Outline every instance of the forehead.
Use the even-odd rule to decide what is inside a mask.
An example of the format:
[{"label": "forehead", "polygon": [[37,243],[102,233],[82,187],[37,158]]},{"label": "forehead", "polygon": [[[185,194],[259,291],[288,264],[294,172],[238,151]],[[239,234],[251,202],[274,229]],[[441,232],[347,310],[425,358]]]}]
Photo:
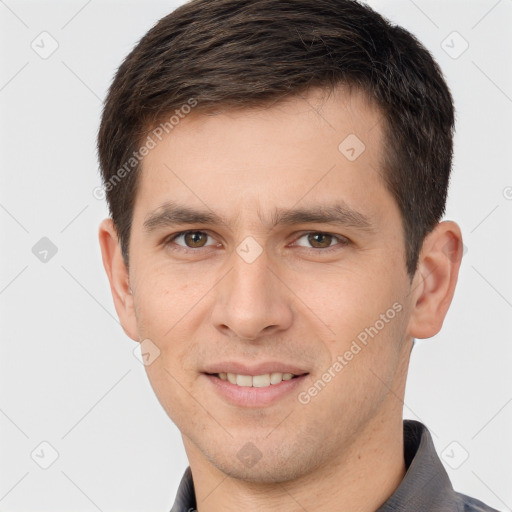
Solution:
[{"label": "forehead", "polygon": [[255,223],[268,223],[276,217],[276,209],[289,209],[294,206],[343,203],[354,211],[366,212],[366,217],[379,214],[378,204],[393,201],[382,181],[382,117],[362,93],[338,89],[327,95],[323,90],[313,90],[307,95],[293,97],[267,108],[253,108],[222,111],[213,115],[193,111],[181,119],[155,146],[143,160],[136,201],[134,220],[143,223],[149,215],[170,201],[191,205],[215,212],[219,217],[229,219],[233,211],[238,212],[233,221],[240,220],[243,211]]}]

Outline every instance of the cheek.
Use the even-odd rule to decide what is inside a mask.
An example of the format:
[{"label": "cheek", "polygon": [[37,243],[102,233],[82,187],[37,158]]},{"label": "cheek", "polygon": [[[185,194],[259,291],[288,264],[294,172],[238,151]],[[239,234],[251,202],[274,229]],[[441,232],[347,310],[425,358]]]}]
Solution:
[{"label": "cheek", "polygon": [[185,393],[185,389],[189,389],[189,383],[186,382],[183,375],[177,373],[177,369],[169,365],[169,361],[165,354],[161,354],[159,358],[150,365],[145,367],[148,379],[156,397],[164,410],[172,421],[177,425],[186,425],[191,419],[186,417],[190,414],[191,401],[189,393]]},{"label": "cheek", "polygon": [[359,330],[365,336],[349,336],[332,344],[331,349],[332,362],[329,367],[322,368],[313,386],[322,391],[313,389],[305,390],[311,397],[311,402],[316,409],[318,415],[323,417],[324,421],[347,426],[351,425],[356,430],[358,424],[363,424],[377,411],[392,389],[399,394],[397,376],[400,372],[400,362],[403,355],[401,337],[403,336],[402,321],[395,317],[396,324],[392,325],[393,319],[378,332],[371,329]]},{"label": "cheek", "polygon": [[146,282],[144,292],[137,297],[138,303],[137,310],[139,335],[141,339],[150,340],[150,345],[153,356],[152,362],[145,367],[148,377],[157,397],[167,411],[169,412],[175,397],[179,395],[180,389],[180,384],[188,388],[190,383],[185,381],[190,377],[186,372],[187,364],[187,356],[190,352],[193,341],[193,336],[187,336],[183,329],[187,321],[188,302],[184,300],[183,294],[165,285],[162,280],[153,282]]},{"label": "cheek", "polygon": [[[378,332],[389,330],[388,326],[398,314],[393,307],[399,294],[387,283],[381,283],[362,275],[346,274],[337,277],[310,285],[304,301],[330,328],[329,336],[339,341],[341,350],[346,343],[358,338],[363,342],[372,335],[376,335],[375,326]],[[385,320],[380,320],[383,314]]]},{"label": "cheek", "polygon": [[136,309],[138,313],[139,328],[148,331],[157,339],[165,339],[171,334],[169,330],[174,328],[182,318],[190,318],[201,305],[201,299],[213,284],[213,280],[205,278],[206,272],[189,271],[191,269],[152,266],[148,261],[138,276]]},{"label": "cheek", "polygon": [[331,360],[340,363],[332,371],[338,375],[335,386],[340,393],[350,392],[362,400],[371,395],[375,401],[386,392],[386,385],[390,385],[398,368],[402,352],[406,332],[407,316],[406,304],[403,296],[394,285],[367,281],[364,285],[353,281],[337,293],[333,300],[339,305],[336,314],[332,313],[332,327],[336,334],[330,344]]}]

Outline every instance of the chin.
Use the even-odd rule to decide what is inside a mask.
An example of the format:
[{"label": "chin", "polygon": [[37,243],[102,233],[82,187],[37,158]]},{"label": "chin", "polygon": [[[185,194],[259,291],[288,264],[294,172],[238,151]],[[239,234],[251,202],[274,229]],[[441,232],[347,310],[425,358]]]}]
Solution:
[{"label": "chin", "polygon": [[271,445],[270,440],[266,440],[266,447],[262,447],[263,441],[258,444],[248,441],[239,448],[229,452],[221,451],[212,456],[205,454],[212,465],[225,474],[233,478],[247,482],[266,484],[288,482],[308,474],[316,469],[322,463],[318,458],[318,452],[309,453],[304,451],[304,446],[284,446],[280,443],[276,446]]},{"label": "chin", "polygon": [[235,468],[233,465],[225,465],[217,466],[219,470],[228,475],[232,478],[246,482],[258,484],[268,484],[283,483],[295,480],[309,472],[312,468],[300,468],[288,465],[281,467],[275,464],[271,461],[264,462],[260,460],[256,465],[251,468],[245,467],[238,463]]}]

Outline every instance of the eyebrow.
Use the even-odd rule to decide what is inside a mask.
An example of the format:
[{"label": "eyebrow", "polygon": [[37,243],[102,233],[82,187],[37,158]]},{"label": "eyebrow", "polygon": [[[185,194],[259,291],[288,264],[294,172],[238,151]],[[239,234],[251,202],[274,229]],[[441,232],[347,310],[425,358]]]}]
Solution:
[{"label": "eyebrow", "polygon": [[[258,215],[263,224],[271,228],[281,225],[291,225],[309,223],[316,223],[336,225],[372,232],[376,231],[375,227],[366,215],[349,207],[341,201],[330,205],[315,205],[301,208],[283,209],[276,209],[271,215],[270,222],[263,219],[259,210]],[[179,225],[207,224],[212,225],[225,225],[229,227],[229,222],[223,217],[209,210],[199,210],[171,201],[167,201],[154,211],[147,215],[143,224],[144,231],[149,234],[161,228]]]}]

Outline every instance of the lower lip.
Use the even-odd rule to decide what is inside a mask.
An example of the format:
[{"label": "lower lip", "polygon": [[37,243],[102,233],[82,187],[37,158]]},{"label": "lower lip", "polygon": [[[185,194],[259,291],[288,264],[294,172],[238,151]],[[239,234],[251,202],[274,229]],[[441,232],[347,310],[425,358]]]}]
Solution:
[{"label": "lower lip", "polygon": [[210,374],[204,374],[212,384],[217,392],[230,403],[238,406],[249,407],[262,407],[268,405],[282,397],[291,393],[299,386],[304,383],[304,379],[310,374],[305,374],[289,380],[285,380],[278,384],[274,384],[264,387],[246,387],[237,385]]}]

